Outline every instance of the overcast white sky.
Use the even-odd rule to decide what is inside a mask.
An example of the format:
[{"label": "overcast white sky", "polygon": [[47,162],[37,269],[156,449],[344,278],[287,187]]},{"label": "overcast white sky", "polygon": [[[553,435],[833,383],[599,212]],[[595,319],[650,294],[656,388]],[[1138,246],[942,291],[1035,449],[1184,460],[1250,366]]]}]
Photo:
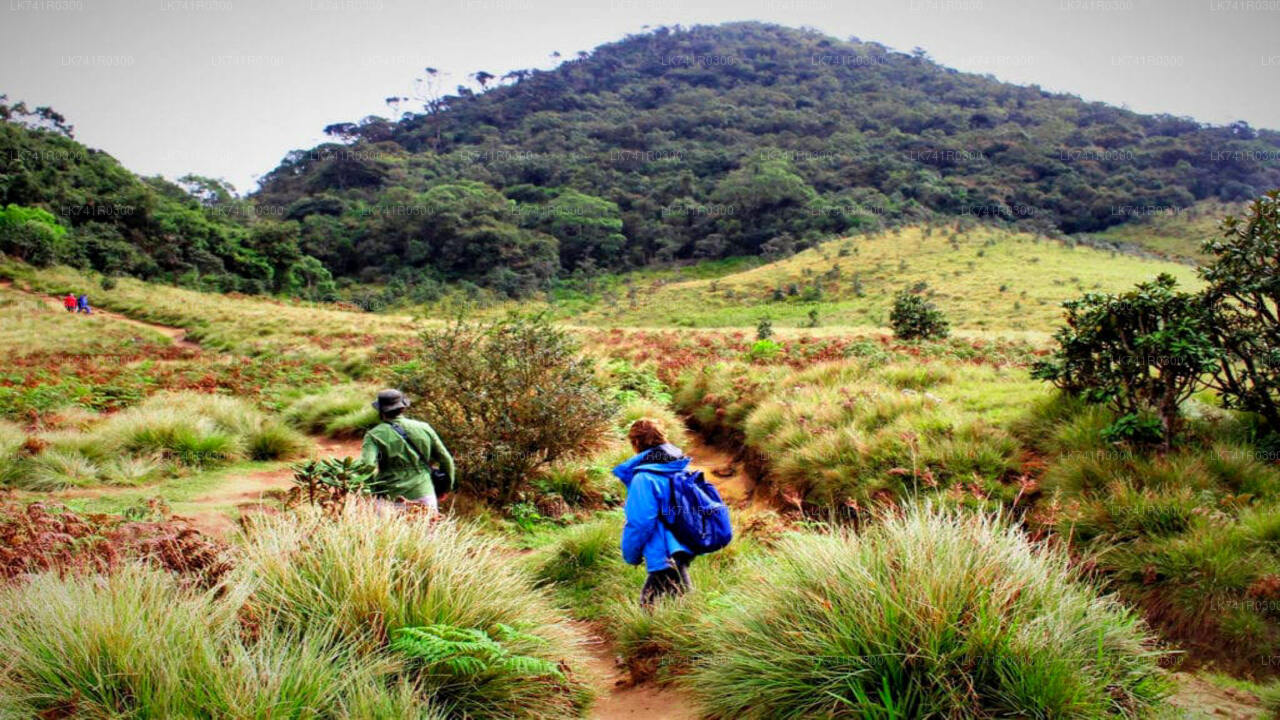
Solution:
[{"label": "overcast white sky", "polygon": [[593,0],[0,0],[0,92],[33,105],[51,105],[69,117],[81,142],[109,151],[136,172],[174,177],[190,172],[229,179],[244,193],[289,150],[316,145],[326,124],[375,114],[390,115],[383,98],[407,93],[425,65],[452,73],[449,89],[480,68],[498,75],[514,68],[550,67],[552,50],[568,56],[649,26],[755,20],[813,27],[843,39],[853,35],[905,51],[920,45],[942,64],[1151,112],[1168,112],[1218,124],[1243,119],[1257,127],[1280,128],[1280,0]]}]

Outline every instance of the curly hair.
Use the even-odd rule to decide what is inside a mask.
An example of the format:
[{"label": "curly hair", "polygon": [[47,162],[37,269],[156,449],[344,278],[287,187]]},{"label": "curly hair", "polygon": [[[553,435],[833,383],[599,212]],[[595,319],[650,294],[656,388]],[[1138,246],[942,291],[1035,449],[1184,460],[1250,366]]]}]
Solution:
[{"label": "curly hair", "polygon": [[661,426],[657,421],[647,418],[642,418],[633,423],[628,432],[628,437],[634,449],[638,452],[667,443],[667,437]]}]

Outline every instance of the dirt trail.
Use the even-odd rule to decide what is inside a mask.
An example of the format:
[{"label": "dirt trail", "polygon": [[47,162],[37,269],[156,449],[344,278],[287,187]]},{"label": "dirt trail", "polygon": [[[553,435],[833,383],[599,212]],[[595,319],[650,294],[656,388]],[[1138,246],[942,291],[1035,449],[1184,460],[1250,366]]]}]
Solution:
[{"label": "dirt trail", "polygon": [[[699,716],[695,704],[687,694],[676,688],[662,688],[649,684],[633,685],[629,673],[619,664],[614,644],[603,637],[590,623],[575,621],[575,625],[583,637],[589,653],[589,671],[596,681],[598,696],[589,716],[594,720],[696,720]],[[736,508],[767,506],[756,494],[755,482],[746,471],[744,463],[734,453],[707,444],[695,433],[689,432],[682,448],[693,460],[693,466],[704,471],[707,478],[717,487],[728,504]]]},{"label": "dirt trail", "polygon": [[[167,336],[175,345],[182,347],[199,348],[198,344],[187,338],[187,331],[183,328],[137,320],[116,312],[99,308],[93,306],[92,313],[99,316],[108,317],[131,326],[148,329]],[[0,279],[0,287],[5,288],[28,295],[41,301],[46,305],[56,310],[66,312],[61,298],[25,289],[14,285],[12,280],[6,279]]]},{"label": "dirt trail", "polygon": [[[292,471],[287,467],[258,471],[244,475],[226,477],[214,491],[196,498],[186,505],[196,505],[195,511],[188,510],[181,515],[203,532],[220,537],[226,537],[236,530],[237,520],[230,511],[235,510],[240,515],[253,511],[265,504],[269,492],[281,490],[286,490],[292,486]],[[361,441],[357,439],[338,440],[329,438],[315,438],[316,446],[311,456],[318,459],[336,457],[359,456],[361,449]]]},{"label": "dirt trail", "polygon": [[1189,673],[1176,673],[1173,678],[1178,682],[1178,689],[1170,699],[1170,705],[1181,711],[1189,718],[1209,717],[1233,720],[1253,720],[1268,717],[1260,699],[1252,693],[1232,688],[1224,688]]},{"label": "dirt trail", "polygon": [[590,714],[591,720],[696,720],[698,715],[691,700],[679,690],[659,688],[651,685],[631,686],[629,675],[618,663],[612,644],[599,636],[588,622],[574,621],[575,626],[584,637],[589,656],[588,670],[594,676],[599,694]]},{"label": "dirt trail", "polygon": [[757,483],[747,470],[741,456],[741,452],[737,453],[707,444],[696,432],[690,431],[683,449],[692,459],[692,466],[702,470],[707,478],[716,486],[725,502],[733,509],[776,509],[772,503],[757,491]]}]

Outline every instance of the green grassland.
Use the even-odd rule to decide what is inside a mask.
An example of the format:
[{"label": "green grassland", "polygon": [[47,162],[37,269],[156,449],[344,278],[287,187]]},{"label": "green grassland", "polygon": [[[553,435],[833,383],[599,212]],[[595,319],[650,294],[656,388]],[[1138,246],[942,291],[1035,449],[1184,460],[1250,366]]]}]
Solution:
[{"label": "green grassland", "polygon": [[571,320],[588,324],[711,328],[753,326],[763,316],[784,327],[808,324],[811,311],[816,311],[820,326],[885,326],[893,294],[905,288],[924,287],[958,329],[989,331],[1049,331],[1060,318],[1059,303],[1087,291],[1117,291],[1166,271],[1191,288],[1199,285],[1193,269],[1183,264],[1084,247],[995,228],[980,228],[960,233],[946,227],[910,227],[894,232],[832,240],[788,258],[714,278],[678,279],[657,278],[633,283],[635,295],[615,290],[602,296],[598,306],[574,316]]},{"label": "green grassland", "polygon": [[780,329],[812,326],[815,312],[818,328],[883,328],[894,293],[905,288],[923,288],[963,335],[1011,334],[1039,340],[1060,321],[1060,303],[1085,291],[1118,291],[1167,271],[1191,289],[1200,285],[1193,268],[1182,263],[1101,250],[986,226],[959,233],[949,227],[916,226],[874,235],[836,239],[776,262],[742,258],[567,281],[539,300],[520,303],[495,300],[484,294],[468,301],[455,291],[438,303],[385,313],[365,313],[341,306],[205,293],[120,278],[110,290],[97,290],[98,277],[66,268],[35,271],[13,263],[0,266],[0,276],[14,277],[25,286],[52,294],[92,287],[95,303],[140,319],[186,328],[189,337],[206,347],[254,356],[288,353],[323,357],[346,369],[357,369],[378,345],[407,339],[425,318],[447,318],[459,314],[494,316],[512,310],[548,310],[567,324],[611,327],[750,328],[766,316]]},{"label": "green grassland", "polygon": [[1231,215],[1240,215],[1244,208],[1243,204],[1205,201],[1188,208],[1172,211],[1157,209],[1135,221],[1113,226],[1091,236],[1096,240],[1135,246],[1174,260],[1198,263],[1203,262],[1207,257],[1201,249],[1205,241],[1219,236],[1219,224],[1224,217]]},{"label": "green grassland", "polygon": [[64,267],[36,270],[14,262],[0,263],[0,277],[8,277],[25,288],[52,295],[87,292],[94,304],[149,322],[184,328],[188,338],[209,349],[232,352],[244,356],[266,356],[286,353],[328,357],[338,360],[366,357],[377,342],[413,334],[414,320],[406,316],[370,314],[339,306],[234,294],[207,293],[124,278],[115,279],[111,289],[100,288],[101,276]]}]

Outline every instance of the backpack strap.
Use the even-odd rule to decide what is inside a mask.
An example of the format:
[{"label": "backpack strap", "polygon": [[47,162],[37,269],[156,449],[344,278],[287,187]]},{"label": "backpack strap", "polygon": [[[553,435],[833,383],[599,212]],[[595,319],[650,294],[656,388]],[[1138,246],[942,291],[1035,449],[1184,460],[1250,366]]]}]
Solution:
[{"label": "backpack strap", "polygon": [[423,454],[410,438],[404,428],[395,422],[387,421],[387,423],[405,442],[408,447],[421,463]]}]

